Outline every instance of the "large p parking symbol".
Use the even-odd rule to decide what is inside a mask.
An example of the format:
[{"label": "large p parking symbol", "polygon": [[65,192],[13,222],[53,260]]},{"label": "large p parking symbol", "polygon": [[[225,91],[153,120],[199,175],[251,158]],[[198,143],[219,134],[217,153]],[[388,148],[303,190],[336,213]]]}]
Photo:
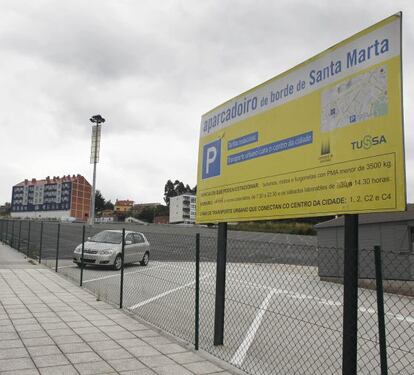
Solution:
[{"label": "large p parking symbol", "polygon": [[216,159],[217,155],[217,151],[216,147],[212,146],[207,149],[206,168],[206,172],[207,176],[209,174],[210,164],[212,164]]},{"label": "large p parking symbol", "polygon": [[203,180],[204,179],[220,175],[221,169],[221,139],[215,141],[205,145],[204,144],[203,151],[202,175]]}]

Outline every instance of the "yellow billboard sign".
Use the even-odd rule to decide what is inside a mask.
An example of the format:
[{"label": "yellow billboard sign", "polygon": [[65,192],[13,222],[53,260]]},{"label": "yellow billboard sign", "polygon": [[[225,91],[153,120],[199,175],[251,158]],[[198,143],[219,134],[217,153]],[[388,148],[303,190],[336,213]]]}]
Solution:
[{"label": "yellow billboard sign", "polygon": [[317,216],[350,213],[362,213],[406,210],[403,129],[401,64],[401,14],[397,14],[378,23],[280,75],[228,101],[202,116],[200,132],[196,221],[200,223]]}]

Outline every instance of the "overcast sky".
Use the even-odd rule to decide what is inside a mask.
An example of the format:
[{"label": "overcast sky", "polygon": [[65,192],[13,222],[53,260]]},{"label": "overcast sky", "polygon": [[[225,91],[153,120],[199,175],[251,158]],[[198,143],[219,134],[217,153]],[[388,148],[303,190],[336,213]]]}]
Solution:
[{"label": "overcast sky", "polygon": [[201,115],[221,103],[307,59],[359,31],[399,11],[403,10],[403,57],[406,156],[408,201],[414,202],[414,111],[412,105],[414,98],[414,2],[408,1],[332,0],[328,1],[258,0],[245,1],[205,0],[165,0],[159,1],[111,0],[1,0],[0,5],[0,204],[11,199],[11,187],[26,178],[80,173],[92,182],[92,167],[89,163],[91,116],[98,113],[107,119],[102,132],[101,159],[98,165],[97,186],[107,199],[131,199],[137,202],[162,202],[164,184],[169,179],[178,179],[195,186],[199,127]]}]

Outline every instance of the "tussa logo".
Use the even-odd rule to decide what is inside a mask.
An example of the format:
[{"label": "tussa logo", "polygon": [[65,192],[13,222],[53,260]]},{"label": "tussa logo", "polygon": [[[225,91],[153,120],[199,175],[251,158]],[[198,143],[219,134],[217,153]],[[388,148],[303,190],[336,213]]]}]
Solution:
[{"label": "tussa logo", "polygon": [[372,146],[376,146],[384,143],[388,143],[384,135],[376,136],[366,135],[360,140],[355,141],[351,142],[352,148],[354,150],[363,149],[367,150],[371,148]]}]

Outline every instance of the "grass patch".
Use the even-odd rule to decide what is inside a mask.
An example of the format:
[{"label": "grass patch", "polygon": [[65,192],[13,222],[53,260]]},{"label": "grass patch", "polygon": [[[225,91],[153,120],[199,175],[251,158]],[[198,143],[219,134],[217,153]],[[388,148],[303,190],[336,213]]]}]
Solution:
[{"label": "grass patch", "polygon": [[305,235],[317,235],[313,225],[309,223],[287,222],[276,222],[268,221],[266,222],[243,222],[228,226],[228,229],[233,230],[259,232],[282,233],[290,234]]}]

